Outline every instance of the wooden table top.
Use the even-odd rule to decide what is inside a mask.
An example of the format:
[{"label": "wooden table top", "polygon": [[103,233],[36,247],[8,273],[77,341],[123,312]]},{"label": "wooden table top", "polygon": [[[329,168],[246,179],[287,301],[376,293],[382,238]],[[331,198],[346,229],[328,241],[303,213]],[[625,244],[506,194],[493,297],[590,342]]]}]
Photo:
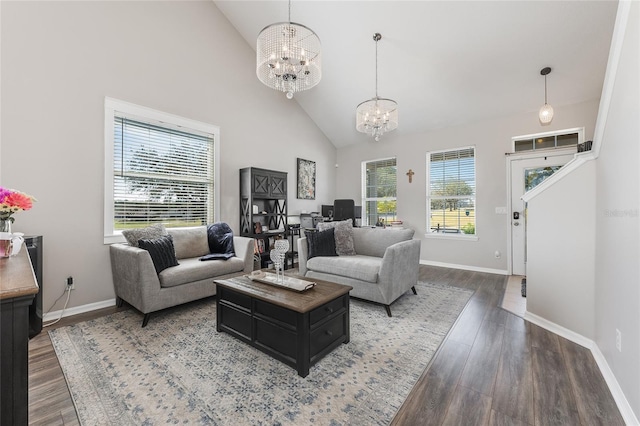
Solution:
[{"label": "wooden table top", "polygon": [[279,287],[272,285],[250,280],[244,273],[237,276],[222,280],[214,280],[214,284],[263,301],[301,313],[305,313],[314,309],[349,292],[353,287],[322,280],[307,278],[295,275],[287,275],[317,283],[313,288],[300,292]]},{"label": "wooden table top", "polygon": [[20,252],[14,256],[6,258],[0,258],[0,300],[30,295],[35,295],[38,291],[38,286],[27,250],[24,246]]}]

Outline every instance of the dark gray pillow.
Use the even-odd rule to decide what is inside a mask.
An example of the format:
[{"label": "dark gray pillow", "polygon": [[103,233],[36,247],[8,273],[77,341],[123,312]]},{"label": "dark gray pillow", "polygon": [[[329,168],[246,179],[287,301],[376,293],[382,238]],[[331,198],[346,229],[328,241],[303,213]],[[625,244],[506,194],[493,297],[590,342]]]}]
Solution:
[{"label": "dark gray pillow", "polygon": [[211,254],[221,254],[230,255],[225,258],[229,258],[235,256],[234,244],[233,243],[233,232],[227,223],[221,222],[217,222],[207,226],[207,234],[209,249]]},{"label": "dark gray pillow", "polygon": [[308,251],[308,259],[319,256],[337,256],[335,247],[334,228],[323,231],[305,231],[305,235],[307,239]]},{"label": "dark gray pillow", "polygon": [[341,256],[346,255],[356,255],[353,236],[353,228],[351,218],[343,221],[325,222],[320,222],[317,226],[320,231],[323,231],[332,228],[336,229],[335,230],[336,253]]},{"label": "dark gray pillow", "polygon": [[138,241],[142,239],[156,239],[164,235],[167,235],[167,232],[163,224],[156,224],[143,228],[139,228],[124,230],[121,232],[127,241],[131,246],[138,247]]},{"label": "dark gray pillow", "polygon": [[158,274],[165,269],[179,264],[176,258],[175,251],[173,243],[173,239],[171,235],[165,235],[155,239],[139,239],[138,244],[139,248],[143,249],[148,251],[154,264],[155,269]]}]

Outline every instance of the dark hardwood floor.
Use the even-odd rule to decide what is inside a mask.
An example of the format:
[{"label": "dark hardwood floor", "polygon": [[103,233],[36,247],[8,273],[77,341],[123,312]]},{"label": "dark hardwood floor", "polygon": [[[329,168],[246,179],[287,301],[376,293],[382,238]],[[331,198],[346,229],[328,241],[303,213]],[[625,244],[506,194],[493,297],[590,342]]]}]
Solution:
[{"label": "dark hardwood floor", "polygon": [[[506,285],[506,277],[497,275],[444,268],[421,266],[420,279],[433,283],[471,289],[476,292],[392,422],[394,425],[625,425],[590,351],[499,308]],[[75,425],[79,424],[62,372],[46,330],[29,342],[29,407],[30,425]],[[72,324],[115,312],[118,308],[114,307],[66,318],[50,328]]]}]

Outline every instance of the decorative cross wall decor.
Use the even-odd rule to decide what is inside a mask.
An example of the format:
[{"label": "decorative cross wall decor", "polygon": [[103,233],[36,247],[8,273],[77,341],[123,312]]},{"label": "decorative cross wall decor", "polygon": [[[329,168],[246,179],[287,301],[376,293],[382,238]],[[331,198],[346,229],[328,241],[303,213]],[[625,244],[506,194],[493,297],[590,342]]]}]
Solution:
[{"label": "decorative cross wall decor", "polygon": [[411,170],[413,169],[409,169],[409,170],[406,174],[408,177],[409,183],[412,183],[412,178],[415,173]]}]

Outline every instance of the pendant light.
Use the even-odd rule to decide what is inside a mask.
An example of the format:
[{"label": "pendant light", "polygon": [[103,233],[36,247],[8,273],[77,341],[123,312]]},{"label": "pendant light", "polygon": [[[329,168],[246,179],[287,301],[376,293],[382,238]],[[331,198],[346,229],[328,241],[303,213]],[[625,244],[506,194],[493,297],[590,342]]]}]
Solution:
[{"label": "pendant light", "polygon": [[552,121],[554,112],[552,107],[547,103],[547,76],[551,71],[551,67],[544,67],[539,73],[544,76],[545,80],[545,92],[544,105],[540,108],[539,113],[539,119],[542,124],[547,124]]},{"label": "pendant light", "polygon": [[356,113],[356,127],[357,131],[371,135],[375,141],[379,141],[380,137],[385,133],[393,130],[398,127],[398,117],[397,104],[394,100],[379,97],[377,88],[378,82],[378,43],[382,37],[380,33],[375,33],[373,39],[376,44],[375,94],[374,98],[363,102],[357,106]]},{"label": "pendant light", "polygon": [[295,92],[306,90],[311,88],[318,84],[321,78],[321,45],[319,37],[309,28],[301,24],[291,22],[291,1],[289,1],[289,12],[288,21],[275,23],[264,28],[257,37],[257,58],[256,73],[260,81],[269,87],[286,93],[287,99],[292,99]]}]

